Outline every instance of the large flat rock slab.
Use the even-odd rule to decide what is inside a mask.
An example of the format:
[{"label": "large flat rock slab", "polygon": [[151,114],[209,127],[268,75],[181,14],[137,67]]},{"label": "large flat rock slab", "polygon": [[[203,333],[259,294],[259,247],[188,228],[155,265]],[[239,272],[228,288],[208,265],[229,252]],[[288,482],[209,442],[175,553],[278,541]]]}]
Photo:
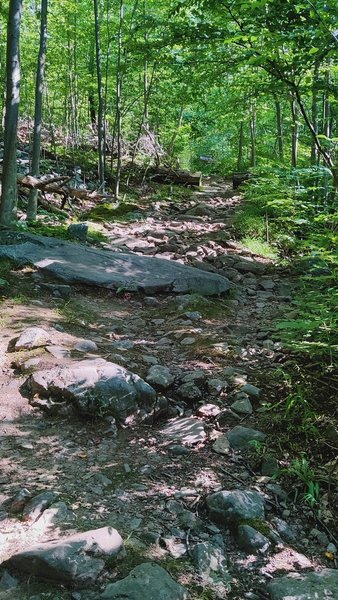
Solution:
[{"label": "large flat rock slab", "polygon": [[35,266],[42,272],[72,284],[84,284],[116,290],[122,288],[127,291],[137,291],[147,293],[164,292],[187,293],[198,293],[204,295],[215,295],[222,294],[228,291],[232,284],[225,277],[163,259],[91,248],[66,241],[40,236],[30,236],[29,240],[19,244],[5,245],[0,246],[0,257],[5,257],[13,260],[18,264],[30,264]]}]

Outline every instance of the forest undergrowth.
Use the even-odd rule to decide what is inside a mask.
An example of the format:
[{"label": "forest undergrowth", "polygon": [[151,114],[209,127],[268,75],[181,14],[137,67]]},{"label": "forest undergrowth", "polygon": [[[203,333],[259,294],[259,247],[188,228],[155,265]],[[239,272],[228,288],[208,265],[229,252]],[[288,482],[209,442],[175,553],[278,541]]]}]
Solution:
[{"label": "forest undergrowth", "polygon": [[249,248],[259,248],[267,256],[278,255],[279,267],[292,278],[295,291],[294,301],[276,317],[273,339],[281,343],[284,356],[275,375],[279,385],[274,401],[263,407],[261,417],[276,435],[279,453],[285,455],[285,468],[281,468],[280,475],[294,483],[297,495],[315,511],[318,517],[324,516],[325,508],[330,502],[331,489],[338,472],[337,452],[338,432],[338,415],[336,399],[338,388],[337,354],[338,350],[338,292],[337,279],[338,271],[337,232],[338,216],[335,191],[326,168],[312,167],[307,169],[290,170],[284,169],[256,169],[252,177],[245,185],[244,201],[235,219],[235,232]]}]

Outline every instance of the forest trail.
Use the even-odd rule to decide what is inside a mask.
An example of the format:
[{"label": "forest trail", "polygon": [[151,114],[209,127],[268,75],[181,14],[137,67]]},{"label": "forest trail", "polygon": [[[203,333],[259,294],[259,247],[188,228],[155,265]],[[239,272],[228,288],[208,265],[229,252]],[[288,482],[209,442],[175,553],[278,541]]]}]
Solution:
[{"label": "forest trail", "polygon": [[[107,526],[115,527],[125,541],[127,554],[117,562],[106,564],[96,584],[74,592],[61,585],[52,588],[27,575],[13,582],[14,590],[0,593],[0,599],[98,600],[109,581],[126,577],[135,566],[154,560],[188,591],[188,597],[175,589],[168,598],[251,600],[283,600],[299,580],[282,578],[288,573],[299,573],[304,592],[319,591],[322,598],[338,598],[336,591],[326,597],[332,571],[324,571],[320,582],[312,572],[330,566],[323,553],[331,540],[310,515],[299,511],[291,494],[272,478],[277,468],[275,456],[276,440],[269,438],[269,417],[262,410],[279,391],[275,379],[281,357],[278,341],[272,340],[274,318],[292,303],[293,282],[269,260],[251,253],[232,238],[232,221],[242,197],[231,189],[230,182],[212,181],[189,199],[161,198],[142,208],[134,221],[109,225],[104,249],[129,251],[179,262],[228,277],[235,286],[229,297],[207,298],[195,294],[143,296],[120,290],[118,294],[104,290],[64,285],[55,280],[44,280],[35,269],[27,267],[12,273],[14,295],[2,301],[0,355],[1,495],[0,562],[36,543]],[[112,418],[90,421],[62,415],[50,416],[31,406],[19,389],[31,372],[69,364],[75,360],[100,357],[122,365],[162,390],[157,411],[145,422],[136,417],[118,428]],[[14,351],[12,340],[31,325],[48,331],[50,338],[39,349]],[[221,490],[245,493],[232,500],[232,516],[220,497],[211,496]],[[48,492],[45,496],[24,521],[19,516],[32,497]],[[234,519],[236,511],[243,512],[243,518]],[[25,488],[18,503],[12,500]]]}]

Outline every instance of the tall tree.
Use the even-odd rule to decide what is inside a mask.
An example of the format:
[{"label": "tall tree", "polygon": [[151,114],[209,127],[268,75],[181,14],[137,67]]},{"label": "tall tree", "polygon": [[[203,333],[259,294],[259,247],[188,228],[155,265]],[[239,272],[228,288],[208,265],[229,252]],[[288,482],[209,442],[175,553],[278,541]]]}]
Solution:
[{"label": "tall tree", "polygon": [[284,160],[284,152],[283,129],[283,122],[281,104],[279,100],[275,99],[276,117],[277,134],[278,154],[279,159],[282,161]]},{"label": "tall tree", "polygon": [[17,178],[16,145],[18,121],[20,97],[20,63],[19,50],[20,28],[22,12],[22,0],[10,0],[7,33],[6,74],[6,108],[5,121],[4,144],[2,191],[0,209],[0,224],[5,225],[9,225],[16,219],[17,199]]},{"label": "tall tree", "polygon": [[115,196],[118,200],[120,192],[120,186],[122,167],[122,80],[123,82],[122,65],[123,39],[124,13],[125,8],[124,5],[124,0],[120,0],[119,11],[118,41],[117,54],[116,86],[116,118],[117,140],[117,167],[115,187]]},{"label": "tall tree", "polygon": [[[47,42],[47,26],[48,0],[41,0],[41,8],[40,41],[36,76],[35,97],[34,129],[33,134],[32,160],[31,171],[32,176],[39,176],[40,172],[41,131],[42,124],[43,102],[43,90],[45,75],[45,69]],[[32,221],[36,220],[38,191],[33,189],[29,193],[27,212],[27,217],[28,221]]]},{"label": "tall tree", "polygon": [[95,31],[96,64],[97,76],[98,100],[98,117],[97,115],[98,123],[98,170],[100,186],[104,186],[105,176],[105,154],[104,133],[103,114],[104,116],[103,95],[101,59],[100,30],[99,11],[98,0],[94,0]]}]

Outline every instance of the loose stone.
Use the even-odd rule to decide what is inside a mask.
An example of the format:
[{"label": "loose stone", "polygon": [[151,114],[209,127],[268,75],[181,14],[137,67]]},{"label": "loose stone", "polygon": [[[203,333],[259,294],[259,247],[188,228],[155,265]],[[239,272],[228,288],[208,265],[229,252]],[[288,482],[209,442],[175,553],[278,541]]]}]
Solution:
[{"label": "loose stone", "polygon": [[184,600],[188,599],[187,591],[180,585],[161,567],[155,564],[149,563],[144,563],[134,568],[126,578],[108,585],[101,596],[102,600],[137,600]]},{"label": "loose stone", "polygon": [[225,522],[234,522],[245,519],[264,519],[264,502],[262,497],[255,491],[239,491],[241,490],[227,491],[223,490],[215,493],[207,497],[207,502],[210,518],[216,521]]},{"label": "loose stone", "polygon": [[247,552],[251,552],[256,553],[256,552],[265,553],[268,549],[270,545],[269,539],[263,535],[258,531],[252,527],[248,525],[243,524],[238,527],[237,536],[236,536],[239,547]]},{"label": "loose stone", "polygon": [[172,385],[174,381],[174,377],[170,371],[168,367],[163,366],[159,365],[152,365],[149,370],[146,379],[147,382],[155,388],[163,391],[167,389]]},{"label": "loose stone", "polygon": [[48,332],[41,328],[37,327],[30,327],[23,331],[15,343],[15,351],[28,350],[44,346],[48,344],[51,340],[51,336]]},{"label": "loose stone", "polygon": [[239,449],[246,449],[251,447],[253,442],[264,442],[267,436],[262,432],[252,429],[244,427],[238,425],[236,426],[226,434],[232,448]]}]

